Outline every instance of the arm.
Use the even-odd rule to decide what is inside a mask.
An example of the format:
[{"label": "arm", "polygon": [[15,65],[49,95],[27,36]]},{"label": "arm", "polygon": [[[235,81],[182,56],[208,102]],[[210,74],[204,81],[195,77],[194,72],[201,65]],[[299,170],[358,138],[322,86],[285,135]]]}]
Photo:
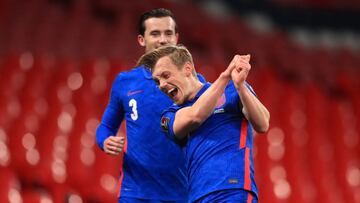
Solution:
[{"label": "arm", "polygon": [[103,115],[102,120],[96,131],[96,141],[99,147],[107,154],[116,155],[120,154],[124,145],[124,137],[119,137],[115,136],[123,119],[124,113],[117,96],[118,92],[117,91],[119,87],[119,76],[115,81],[112,88],[109,103]]},{"label": "arm", "polygon": [[[121,153],[124,146],[124,137],[122,136],[115,136],[121,123],[122,117],[122,115],[116,114],[116,112],[111,109],[107,109],[110,107],[108,107],[104,114],[103,118],[100,124],[97,129],[96,134],[96,140],[99,147],[106,153],[112,155],[118,155]],[[115,120],[115,125],[110,124],[114,123]],[[112,120],[112,122],[109,122],[109,120]]]},{"label": "arm", "polygon": [[238,93],[240,97],[241,103],[243,108],[242,109],[244,115],[251,123],[254,129],[255,130],[260,133],[263,133],[267,131],[269,127],[270,113],[266,108],[250,90],[246,86],[245,81],[249,72],[251,68],[249,63],[250,59],[250,55],[241,58],[241,64],[242,64],[241,68],[237,68],[232,71],[231,76]]},{"label": "arm", "polygon": [[174,133],[177,138],[181,139],[188,135],[188,133],[196,129],[211,115],[215,108],[218,100],[221,96],[223,94],[224,90],[231,78],[231,73],[233,69],[239,65],[240,56],[236,55],[231,62],[225,71],[221,73],[217,79],[199,98],[192,106],[187,107],[183,108],[176,112],[173,127]]}]

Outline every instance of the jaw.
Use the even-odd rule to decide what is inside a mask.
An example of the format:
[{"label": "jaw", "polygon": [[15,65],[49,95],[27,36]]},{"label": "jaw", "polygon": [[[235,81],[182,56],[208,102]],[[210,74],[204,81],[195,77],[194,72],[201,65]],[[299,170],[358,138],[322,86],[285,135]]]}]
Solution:
[{"label": "jaw", "polygon": [[185,96],[182,91],[179,90],[176,96],[173,100],[177,105],[181,105],[182,104],[186,101]]}]

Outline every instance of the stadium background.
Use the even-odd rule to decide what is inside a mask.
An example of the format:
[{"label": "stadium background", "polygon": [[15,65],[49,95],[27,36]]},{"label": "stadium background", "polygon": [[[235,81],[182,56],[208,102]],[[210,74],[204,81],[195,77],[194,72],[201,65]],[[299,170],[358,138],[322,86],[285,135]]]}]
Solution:
[{"label": "stadium background", "polygon": [[180,43],[185,44],[193,54],[197,69],[212,82],[235,53],[252,55],[252,69],[248,79],[271,114],[271,127],[265,135],[257,137],[255,143],[255,162],[257,182],[260,190],[260,203],[281,203],[360,203],[360,79],[360,34],[360,3],[356,0],[341,1],[337,0],[271,0],[181,1],[135,0],[129,1],[113,0],[0,0],[0,202],[48,203],[64,202],[77,203],[116,202],[117,177],[122,158],[107,156],[99,150],[95,143],[95,130],[107,102],[109,89],[116,74],[133,66],[143,50],[136,44],[136,25],[140,13],[155,7],[163,7],[171,9],[177,17],[180,30]]}]

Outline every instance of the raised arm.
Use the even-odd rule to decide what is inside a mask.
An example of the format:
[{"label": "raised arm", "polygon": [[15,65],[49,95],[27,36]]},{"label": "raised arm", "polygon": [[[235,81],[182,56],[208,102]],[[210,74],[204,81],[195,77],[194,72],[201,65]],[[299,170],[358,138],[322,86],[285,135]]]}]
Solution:
[{"label": "raised arm", "polygon": [[176,112],[175,117],[173,128],[175,136],[180,139],[181,139],[188,135],[188,133],[196,129],[211,115],[215,108],[218,100],[224,92],[224,90],[228,83],[231,79],[231,74],[232,70],[236,68],[240,68],[240,56],[236,55],[231,62],[224,72],[221,73],[217,79],[199,98],[192,106],[185,107]]},{"label": "raised arm", "polygon": [[250,61],[250,55],[241,57],[241,64],[240,68],[237,68],[232,71],[231,76],[238,93],[240,97],[242,109],[243,113],[253,126],[254,130],[260,133],[263,133],[267,131],[269,127],[270,113],[266,108],[259,100],[246,86],[245,81],[249,72],[251,68],[249,61]]}]

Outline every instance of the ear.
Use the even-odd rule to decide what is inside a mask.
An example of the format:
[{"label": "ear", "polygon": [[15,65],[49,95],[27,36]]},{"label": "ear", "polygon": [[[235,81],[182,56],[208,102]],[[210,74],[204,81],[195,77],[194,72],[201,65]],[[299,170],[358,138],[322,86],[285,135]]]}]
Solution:
[{"label": "ear", "polygon": [[185,74],[187,77],[192,75],[193,67],[191,63],[187,62],[184,64],[183,70]]},{"label": "ear", "polygon": [[145,47],[145,41],[144,36],[140,35],[138,35],[137,39],[140,46]]}]

